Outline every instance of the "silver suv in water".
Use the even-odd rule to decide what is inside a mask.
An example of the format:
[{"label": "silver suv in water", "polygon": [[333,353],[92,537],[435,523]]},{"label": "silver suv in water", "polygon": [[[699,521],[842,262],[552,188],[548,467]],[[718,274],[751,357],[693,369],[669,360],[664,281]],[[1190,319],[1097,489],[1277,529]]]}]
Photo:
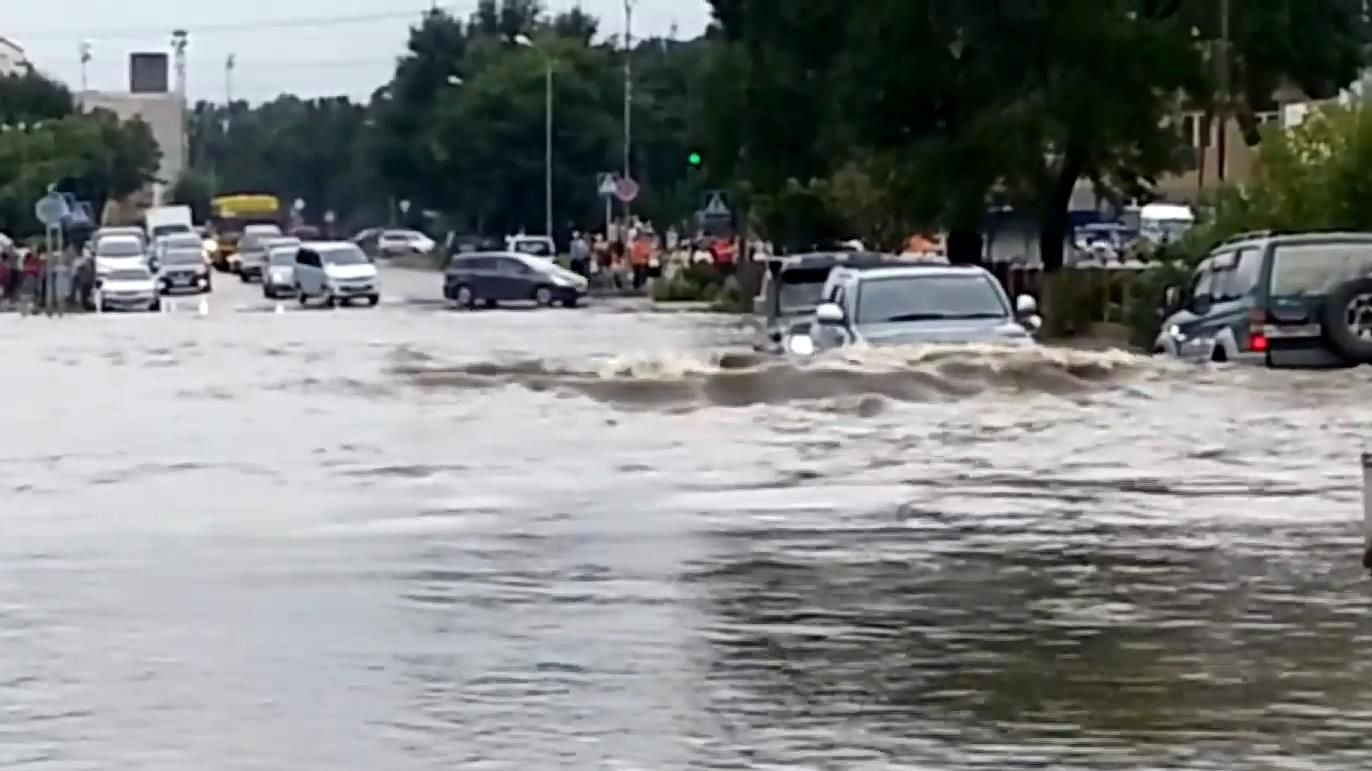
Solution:
[{"label": "silver suv in water", "polygon": [[1251,363],[1278,368],[1327,368],[1372,363],[1372,233],[1337,232],[1284,234],[1263,232],[1239,235],[1220,244],[1195,269],[1187,288],[1168,287],[1162,327],[1153,348],[1155,354],[1200,361]]},{"label": "silver suv in water", "polygon": [[1042,325],[1034,298],[1022,294],[1013,306],[997,279],[981,267],[936,262],[856,270],[842,267],[834,269],[825,285],[808,337],[795,336],[785,342],[789,352],[803,355],[819,350],[851,345],[870,346],[996,342],[1011,344],[1034,344],[1032,333]]}]

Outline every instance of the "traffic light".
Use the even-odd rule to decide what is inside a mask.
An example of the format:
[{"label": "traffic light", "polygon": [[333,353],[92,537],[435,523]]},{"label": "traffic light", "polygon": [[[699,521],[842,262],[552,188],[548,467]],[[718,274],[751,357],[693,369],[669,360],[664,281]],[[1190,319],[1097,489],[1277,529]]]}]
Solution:
[{"label": "traffic light", "polygon": [[699,167],[702,165],[703,159],[700,153],[696,152],[691,152],[688,156],[687,160],[691,167]]}]

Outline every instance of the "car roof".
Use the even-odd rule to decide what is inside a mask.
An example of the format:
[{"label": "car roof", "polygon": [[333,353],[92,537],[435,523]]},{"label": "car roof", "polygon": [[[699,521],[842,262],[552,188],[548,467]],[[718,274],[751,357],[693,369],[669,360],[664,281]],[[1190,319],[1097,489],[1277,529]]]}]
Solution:
[{"label": "car roof", "polygon": [[101,237],[101,241],[123,242],[125,241],[139,243],[141,247],[142,239],[135,235],[126,233],[107,233]]},{"label": "car roof", "polygon": [[989,272],[979,266],[973,265],[925,264],[904,264],[878,267],[851,273],[855,276],[860,275],[863,280],[876,280],[916,276],[924,277],[959,276],[973,275],[990,277]]},{"label": "car roof", "polygon": [[1261,231],[1237,234],[1215,245],[1211,251],[1216,251],[1246,244],[1270,243],[1283,244],[1305,244],[1326,243],[1334,241],[1361,243],[1372,242],[1372,232],[1330,230],[1283,233],[1279,231]]},{"label": "car roof", "polygon": [[844,267],[856,269],[862,269],[896,262],[897,258],[891,254],[875,252],[828,251],[824,252],[802,253],[774,258],[772,262],[780,262],[782,271],[797,270],[809,270]]},{"label": "car roof", "polygon": [[303,240],[299,244],[300,248],[320,251],[355,250],[359,248],[354,242],[343,240]]}]

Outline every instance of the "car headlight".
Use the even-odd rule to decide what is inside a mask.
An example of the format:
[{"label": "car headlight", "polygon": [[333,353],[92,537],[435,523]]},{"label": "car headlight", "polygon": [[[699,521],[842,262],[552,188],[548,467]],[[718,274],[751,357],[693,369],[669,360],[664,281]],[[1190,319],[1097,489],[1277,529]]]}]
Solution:
[{"label": "car headlight", "polygon": [[796,335],[788,338],[786,342],[786,348],[792,353],[797,355],[806,356],[813,355],[815,351],[814,341],[809,336],[801,335]]}]

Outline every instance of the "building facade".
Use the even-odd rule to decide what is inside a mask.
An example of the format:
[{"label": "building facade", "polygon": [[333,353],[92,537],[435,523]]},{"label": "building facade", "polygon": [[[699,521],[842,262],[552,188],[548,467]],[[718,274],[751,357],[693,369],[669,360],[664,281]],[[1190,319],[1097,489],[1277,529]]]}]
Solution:
[{"label": "building facade", "polygon": [[28,67],[28,61],[24,49],[17,42],[0,35],[0,75],[20,74]]}]

